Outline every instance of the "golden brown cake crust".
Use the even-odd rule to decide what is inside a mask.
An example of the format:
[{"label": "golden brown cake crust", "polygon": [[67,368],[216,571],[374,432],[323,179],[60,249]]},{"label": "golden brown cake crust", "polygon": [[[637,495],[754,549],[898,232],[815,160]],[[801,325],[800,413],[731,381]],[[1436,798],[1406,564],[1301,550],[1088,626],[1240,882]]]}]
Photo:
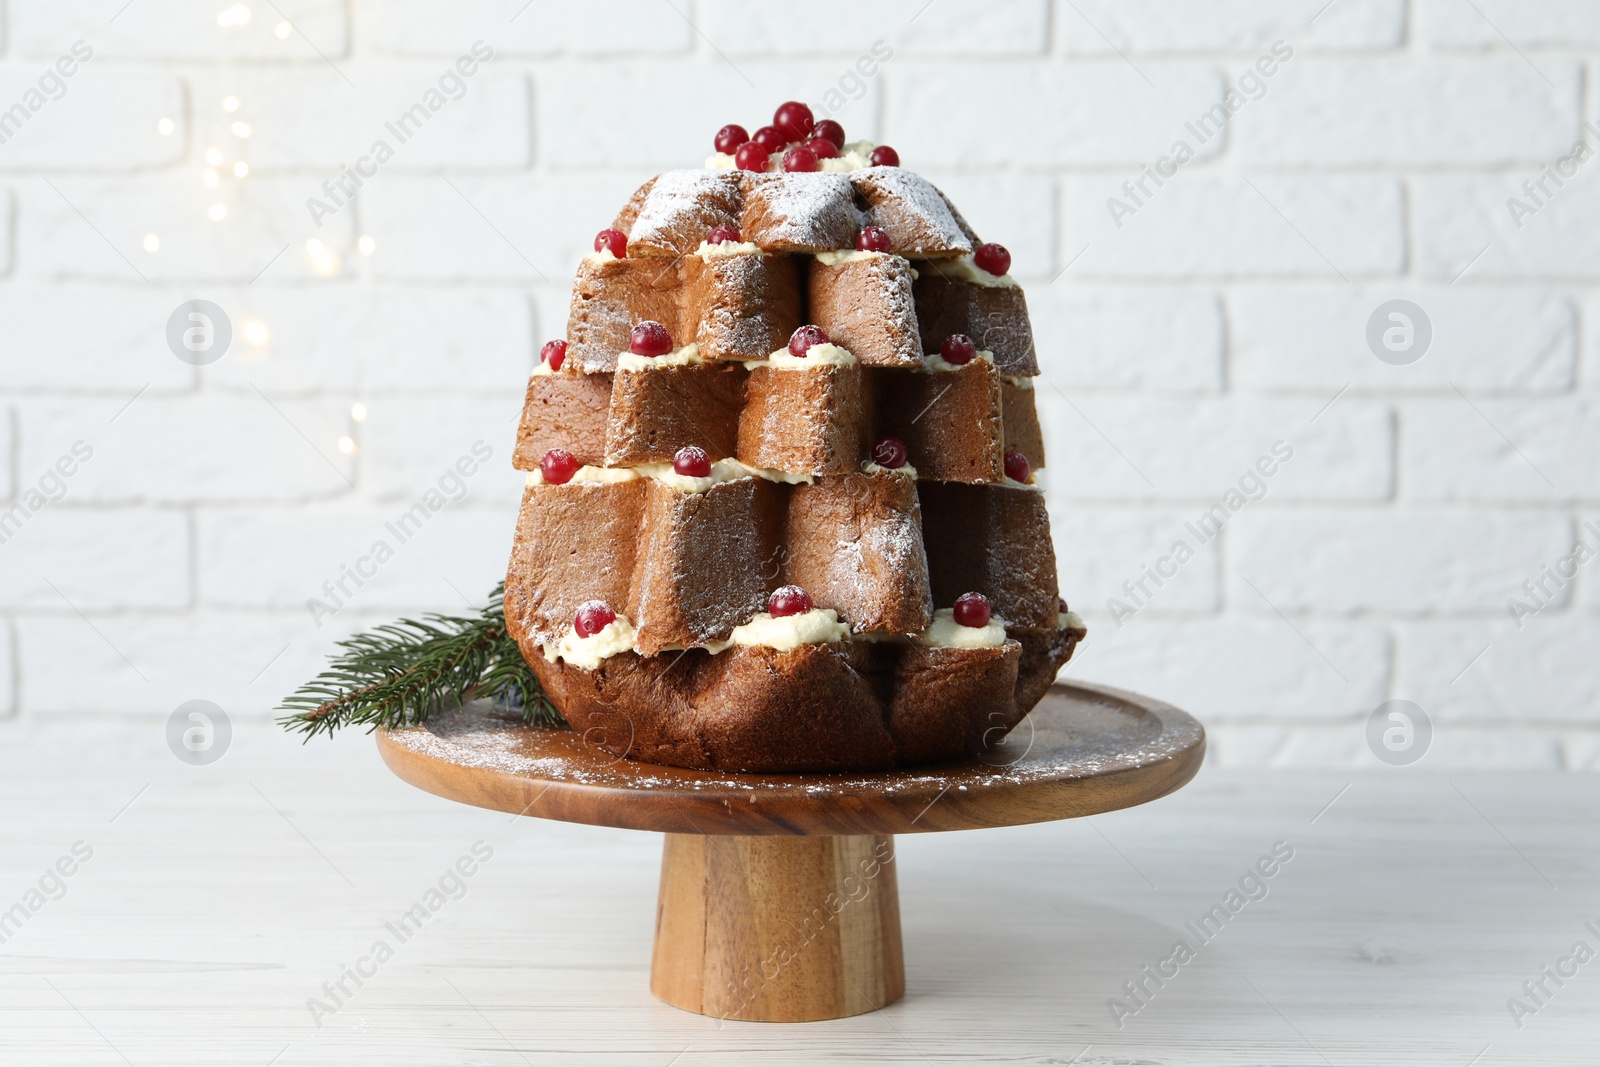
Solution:
[{"label": "golden brown cake crust", "polygon": [[[549,448],[566,448],[586,467],[626,468],[667,463],[688,444],[723,462],[705,482],[686,483],[655,468],[585,472],[564,485],[533,478],[524,496],[505,592],[506,626],[564,718],[593,746],[622,757],[694,768],[776,772],[874,770],[979,756],[1017,724],[1043,695],[1084,634],[1059,627],[1055,562],[1042,494],[1005,478],[1002,452],[1020,450],[1037,469],[1045,458],[1032,391],[1014,381],[1039,369],[1022,290],[1006,280],[985,286],[945,260],[971,255],[980,238],[944,195],[919,175],[891,166],[836,172],[667,171],[640,186],[614,222],[629,239],[624,257],[588,256],[576,273],[564,368],[530,380],[514,465],[534,471]],[[849,638],[782,649],[726,643],[768,605],[772,590],[793,583],[845,623]],[[578,606],[599,599],[629,626],[593,669],[546,659],[543,651],[571,635]],[[908,636],[943,632],[943,610],[966,592],[982,592],[1006,630],[1001,644],[971,648],[919,645]],[[848,362],[768,360],[808,321],[856,358]],[[674,359],[618,367],[633,327],[649,319],[666,327]],[[956,368],[924,358],[955,332],[994,355]],[[903,439],[912,471],[877,467],[874,444],[887,434]],[[884,229],[890,252],[820,256],[852,250],[862,226]],[[738,228],[737,245],[701,248],[717,226]]]},{"label": "golden brown cake crust", "polygon": [[608,374],[586,375],[568,372],[530,376],[513,456],[514,469],[535,470],[549,449],[560,448],[568,450],[583,464],[602,464],[605,460],[605,438],[612,393],[612,376]]},{"label": "golden brown cake crust", "polygon": [[1065,630],[1057,640],[1011,641],[993,649],[925,648],[908,644],[849,642],[804,645],[790,651],[740,646],[715,655],[699,650],[648,657],[625,651],[592,670],[546,661],[537,648],[523,642],[523,651],[553,702],[586,743],[619,757],[692,768],[748,772],[865,771],[953,760],[981,754],[1027,714],[1044,690],[1022,689],[1022,679],[1052,676],[1070,656],[1075,640]]}]

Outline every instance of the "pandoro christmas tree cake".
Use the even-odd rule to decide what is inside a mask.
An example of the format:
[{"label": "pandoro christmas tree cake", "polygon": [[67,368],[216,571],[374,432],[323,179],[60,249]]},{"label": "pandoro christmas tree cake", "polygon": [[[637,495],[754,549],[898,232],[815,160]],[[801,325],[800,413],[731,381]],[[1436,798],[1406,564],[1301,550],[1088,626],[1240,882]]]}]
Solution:
[{"label": "pandoro christmas tree cake", "polygon": [[1034,401],[1037,360],[1025,300],[1002,244],[985,243],[938,188],[901,165],[893,148],[846,140],[842,127],[791,101],[752,136],[736,124],[722,128],[704,169],[666,171],[640,185],[577,268],[565,339],[547,342],[529,381],[512,462],[527,475],[507,578],[478,616],[402,621],[344,641],[329,670],[285,701],[286,726],[312,735],[354,723],[386,728],[421,723],[452,702],[481,696],[521,710],[528,722],[567,722],[587,743],[632,760],[706,770],[768,772],[890,769],[982,754],[1031,711],[1086,633],[1061,596],[1039,473],[1046,459]]},{"label": "pandoro christmas tree cake", "polygon": [[565,339],[547,343],[529,383],[513,462],[528,473],[504,594],[504,622],[555,710],[597,745],[637,760],[706,769],[765,771],[877,769],[962,758],[997,742],[1040,700],[1086,631],[1060,595],[1039,471],[1046,461],[1032,391],[1038,368],[1025,299],[1002,245],[983,242],[946,197],[885,147],[846,141],[841,125],[788,102],[751,138],[741,126],[723,127],[704,169],[659,173],[635,192],[577,269]]}]

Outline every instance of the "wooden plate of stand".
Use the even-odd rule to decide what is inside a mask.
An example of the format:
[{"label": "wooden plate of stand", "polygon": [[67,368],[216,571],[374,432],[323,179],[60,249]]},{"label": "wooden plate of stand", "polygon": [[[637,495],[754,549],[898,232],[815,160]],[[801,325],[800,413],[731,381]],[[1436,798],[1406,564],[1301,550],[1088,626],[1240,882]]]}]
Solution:
[{"label": "wooden plate of stand", "polygon": [[998,827],[1085,816],[1150,802],[1181,787],[1195,775],[1204,756],[1204,730],[1192,717],[1165,703],[1111,688],[1076,684],[1056,686],[1005,740],[983,756],[962,762],[883,772],[779,775],[694,771],[618,759],[569,729],[532,726],[479,702],[443,714],[423,727],[377,732],[381,756],[393,772],[412,785],[448,799],[513,814],[666,833],[651,986],[656,996],[681,1008],[724,1018],[760,1021],[806,1021],[860,1014],[894,1001],[904,989],[892,834]]}]

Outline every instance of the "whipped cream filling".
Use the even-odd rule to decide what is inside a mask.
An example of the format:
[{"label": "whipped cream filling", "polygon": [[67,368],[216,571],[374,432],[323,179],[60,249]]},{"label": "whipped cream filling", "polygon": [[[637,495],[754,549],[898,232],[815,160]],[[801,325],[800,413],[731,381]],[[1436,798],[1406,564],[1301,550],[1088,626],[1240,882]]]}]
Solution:
[{"label": "whipped cream filling", "polygon": [[555,369],[541,359],[530,373],[530,377],[539,377],[552,376],[558,373]]},{"label": "whipped cream filling", "polygon": [[[751,476],[782,484],[813,484],[816,476],[808,473],[796,473],[750,466],[730,457],[712,463],[712,475],[706,478],[695,478],[678,474],[670,462],[645,463],[632,467],[581,466],[567,484],[611,484],[643,478],[651,478],[685,492],[703,492],[715,485]],[[529,486],[548,485],[539,468],[526,472],[525,484]]]},{"label": "whipped cream filling", "polygon": [[[847,172],[872,166],[870,156],[875,146],[871,141],[847,142],[836,158],[819,160],[819,169],[826,172]],[[714,153],[706,158],[705,167],[712,170],[731,170],[736,168],[734,156],[726,153]],[[782,151],[771,155],[765,168],[766,172],[782,171]]]},{"label": "whipped cream filling", "polygon": [[825,265],[832,266],[845,263],[869,260],[875,258],[887,258],[890,254],[868,250],[836,250],[816,253],[815,257],[817,261]]},{"label": "whipped cream filling", "polygon": [[785,348],[775,352],[765,360],[748,361],[746,367],[769,366],[778,369],[802,369],[822,365],[847,366],[856,364],[857,359],[849,350],[831,343],[814,344],[803,357],[792,356]]},{"label": "whipped cream filling", "polygon": [[555,644],[544,646],[543,652],[548,662],[563,660],[571,665],[592,670],[606,659],[619,653],[632,650],[636,635],[635,628],[625,616],[619,615],[597,633],[587,637],[579,636],[575,630],[568,630]]},{"label": "whipped cream filling", "polygon": [[710,475],[706,477],[685,476],[676,472],[671,461],[642,464],[634,469],[640,476],[650,478],[686,493],[705,492],[717,484],[752,477],[788,484],[812,484],[815,476],[808,474],[796,474],[770,469],[753,467],[733,458],[726,458],[712,462]]},{"label": "whipped cream filling", "polygon": [[993,615],[985,627],[969,627],[956,623],[952,609],[937,609],[929,627],[921,634],[913,638],[916,644],[928,647],[945,647],[968,648],[997,647],[1004,644],[1007,638],[1003,620]]},{"label": "whipped cream filling", "polygon": [[697,344],[691,343],[666,355],[653,357],[637,355],[631,352],[619,353],[617,363],[618,369],[640,371],[663,367],[692,365],[700,363],[701,359]]},{"label": "whipped cream filling", "polygon": [[830,172],[847,172],[872,166],[870,156],[875,146],[872,142],[864,141],[847,142],[836,158],[821,160],[820,165],[822,170]]},{"label": "whipped cream filling", "polygon": [[702,241],[694,254],[702,258],[718,258],[761,253],[760,247],[753,242],[722,242],[715,245]]},{"label": "whipped cream filling", "polygon": [[1032,391],[1034,388],[1034,382],[1033,378],[1025,376],[1015,376],[1003,375],[1002,379],[1005,383],[1022,390]]},{"label": "whipped cream filling", "polygon": [[1031,469],[1026,482],[1020,482],[1007,475],[997,484],[1005,487],[1042,492],[1042,486],[1038,479],[1044,468]]},{"label": "whipped cream filling", "polygon": [[829,608],[815,608],[809,612],[776,618],[766,611],[755,615],[749,622],[734,628],[726,641],[708,643],[705,647],[714,654],[733,646],[752,646],[772,648],[779,651],[789,651],[801,645],[840,641],[850,637],[850,626],[839,621],[836,610]]},{"label": "whipped cream filling", "polygon": [[583,258],[584,263],[590,265],[597,265],[616,260],[618,258],[607,248],[587,253]]},{"label": "whipped cream filling", "polygon": [[914,479],[918,479],[918,470],[908,462],[897,468],[891,468],[883,466],[873,461],[869,460],[863,463],[862,471],[869,474],[884,473],[904,476]]},{"label": "whipped cream filling", "polygon": [[1070,611],[1058,614],[1058,629],[1066,629],[1087,630],[1084,619],[1075,612]]},{"label": "whipped cream filling", "polygon": [[[940,353],[935,352],[925,355],[925,362],[928,369],[932,371],[948,372],[959,371],[972,363],[958,365],[951,363],[944,359]],[[988,350],[980,350],[975,353],[975,358],[989,363],[993,366],[994,361],[992,352]]]},{"label": "whipped cream filling", "polygon": [[966,255],[953,259],[932,259],[924,261],[924,269],[933,274],[995,288],[1016,288],[1017,284],[1010,275],[996,276],[976,266],[973,255]]}]

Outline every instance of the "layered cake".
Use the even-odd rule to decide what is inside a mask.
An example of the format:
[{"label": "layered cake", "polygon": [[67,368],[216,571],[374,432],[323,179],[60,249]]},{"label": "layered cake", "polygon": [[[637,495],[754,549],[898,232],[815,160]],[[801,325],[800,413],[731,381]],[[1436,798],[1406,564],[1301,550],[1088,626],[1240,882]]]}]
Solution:
[{"label": "layered cake", "polygon": [[1032,390],[1038,367],[1025,302],[1003,246],[983,242],[939,189],[901,165],[892,147],[847,141],[841,126],[791,102],[755,134],[725,126],[704,169],[665,171],[638,188],[577,270],[565,339],[548,342],[529,381],[514,462],[528,473],[503,601],[509,630],[555,707],[589,742],[622,757],[692,768],[765,772],[880,769],[962,758],[992,747],[1035,706],[1086,631],[1060,595],[1039,471],[1046,461]]}]

